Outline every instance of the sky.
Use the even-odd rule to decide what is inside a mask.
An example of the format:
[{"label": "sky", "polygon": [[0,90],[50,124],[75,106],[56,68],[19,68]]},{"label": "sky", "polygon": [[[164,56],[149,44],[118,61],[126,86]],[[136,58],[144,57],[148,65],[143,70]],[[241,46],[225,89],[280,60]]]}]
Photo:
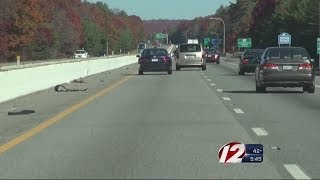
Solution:
[{"label": "sky", "polygon": [[[118,9],[123,10],[129,15],[135,15],[139,16],[142,20],[161,19],[193,19],[197,17],[206,16],[214,14],[217,9],[222,5],[228,5],[232,2],[235,2],[235,0],[99,0],[105,3],[112,9]],[[86,0],[92,2],[97,2],[98,0]]]}]

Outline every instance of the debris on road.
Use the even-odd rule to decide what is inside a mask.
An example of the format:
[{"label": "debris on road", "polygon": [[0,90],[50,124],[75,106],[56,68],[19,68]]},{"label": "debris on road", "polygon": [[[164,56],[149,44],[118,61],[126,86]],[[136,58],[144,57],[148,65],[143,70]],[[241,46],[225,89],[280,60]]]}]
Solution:
[{"label": "debris on road", "polygon": [[85,91],[89,88],[81,89],[71,89],[64,87],[66,86],[60,85],[56,85],[55,87],[55,91],[58,92],[72,92],[81,91]]},{"label": "debris on road", "polygon": [[35,113],[35,110],[23,110],[19,111],[10,111],[9,110],[8,115],[19,115],[30,114]]},{"label": "debris on road", "polygon": [[84,82],[82,78],[78,79],[76,79],[71,82],[78,83],[85,83],[85,80]]}]

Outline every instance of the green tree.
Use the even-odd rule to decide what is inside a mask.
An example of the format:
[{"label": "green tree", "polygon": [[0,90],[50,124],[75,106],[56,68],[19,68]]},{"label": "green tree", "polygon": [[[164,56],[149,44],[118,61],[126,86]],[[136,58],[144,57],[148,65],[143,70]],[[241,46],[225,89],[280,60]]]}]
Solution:
[{"label": "green tree", "polygon": [[91,55],[95,55],[104,48],[104,47],[106,43],[106,37],[104,37],[102,33],[99,30],[96,24],[95,23],[88,20],[84,20],[83,24],[85,37],[84,47]]},{"label": "green tree", "polygon": [[118,43],[117,48],[119,51],[121,48],[122,52],[126,52],[130,50],[133,46],[133,39],[132,32],[130,30],[126,29],[122,31],[120,35],[121,35]]}]

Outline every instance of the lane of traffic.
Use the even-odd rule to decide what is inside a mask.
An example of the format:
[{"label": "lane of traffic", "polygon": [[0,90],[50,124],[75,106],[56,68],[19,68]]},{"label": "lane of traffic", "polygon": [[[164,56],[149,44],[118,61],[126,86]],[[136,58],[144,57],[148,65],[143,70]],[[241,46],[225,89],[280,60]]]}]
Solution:
[{"label": "lane of traffic", "polygon": [[216,95],[199,76],[202,71],[194,70],[175,72],[172,76],[154,74],[143,76],[136,76],[128,82],[106,96],[100,98],[37,135],[12,149],[0,155],[0,178],[7,178],[188,178],[275,178],[282,178],[267,157],[260,165],[246,164],[239,166],[228,166],[218,163],[218,149],[227,142],[237,140],[246,143],[254,143],[254,142]]},{"label": "lane of traffic", "polygon": [[[320,95],[319,91],[314,94],[309,94],[301,93],[301,88],[292,88],[287,89],[279,88],[270,88],[269,92],[262,94],[256,94],[255,89],[254,75],[250,74],[243,76],[238,76],[238,70],[236,66],[227,64],[223,60],[221,65],[210,65],[206,74],[216,85],[215,87],[224,90],[220,97],[229,97],[232,104],[242,109],[245,113],[237,117],[238,121],[244,126],[253,137],[255,136],[257,141],[261,142],[268,148],[274,147],[278,146],[281,150],[270,150],[268,154],[274,162],[277,162],[277,166],[284,175],[287,171],[283,164],[297,164],[303,168],[310,177],[319,177],[320,159],[314,156],[320,146],[318,139],[318,128],[320,125],[319,119]],[[268,132],[268,136],[256,137],[256,133],[251,129],[256,127],[263,128]]]}]

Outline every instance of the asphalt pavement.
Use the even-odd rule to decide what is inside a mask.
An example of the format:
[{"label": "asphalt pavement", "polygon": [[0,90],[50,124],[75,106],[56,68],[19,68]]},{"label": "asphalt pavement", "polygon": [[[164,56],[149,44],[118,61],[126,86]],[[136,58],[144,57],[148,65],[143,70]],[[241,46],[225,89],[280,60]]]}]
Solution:
[{"label": "asphalt pavement", "polygon": [[[55,92],[51,89],[20,98],[16,100],[1,104],[0,123],[0,153],[0,178],[22,178],[31,179],[35,178],[66,179],[138,178],[142,179],[155,178],[177,178],[246,179],[283,179],[320,178],[320,159],[317,155],[317,151],[320,147],[318,128],[320,124],[319,117],[320,91],[318,87],[315,94],[302,93],[301,88],[270,88],[266,94],[255,94],[254,75],[237,76],[237,59],[223,58],[221,64],[208,64],[206,72],[196,68],[176,71],[171,75],[164,73],[147,73],[141,76],[137,75],[137,64],[95,75],[83,79],[86,83],[81,84],[71,83],[65,85],[74,88],[90,87],[86,92]],[[264,162],[255,164],[219,164],[218,153],[221,146],[231,141],[238,141],[244,143],[260,143],[264,145]],[[14,105],[20,108],[35,109],[35,113],[30,115],[8,116],[7,111]]]}]

